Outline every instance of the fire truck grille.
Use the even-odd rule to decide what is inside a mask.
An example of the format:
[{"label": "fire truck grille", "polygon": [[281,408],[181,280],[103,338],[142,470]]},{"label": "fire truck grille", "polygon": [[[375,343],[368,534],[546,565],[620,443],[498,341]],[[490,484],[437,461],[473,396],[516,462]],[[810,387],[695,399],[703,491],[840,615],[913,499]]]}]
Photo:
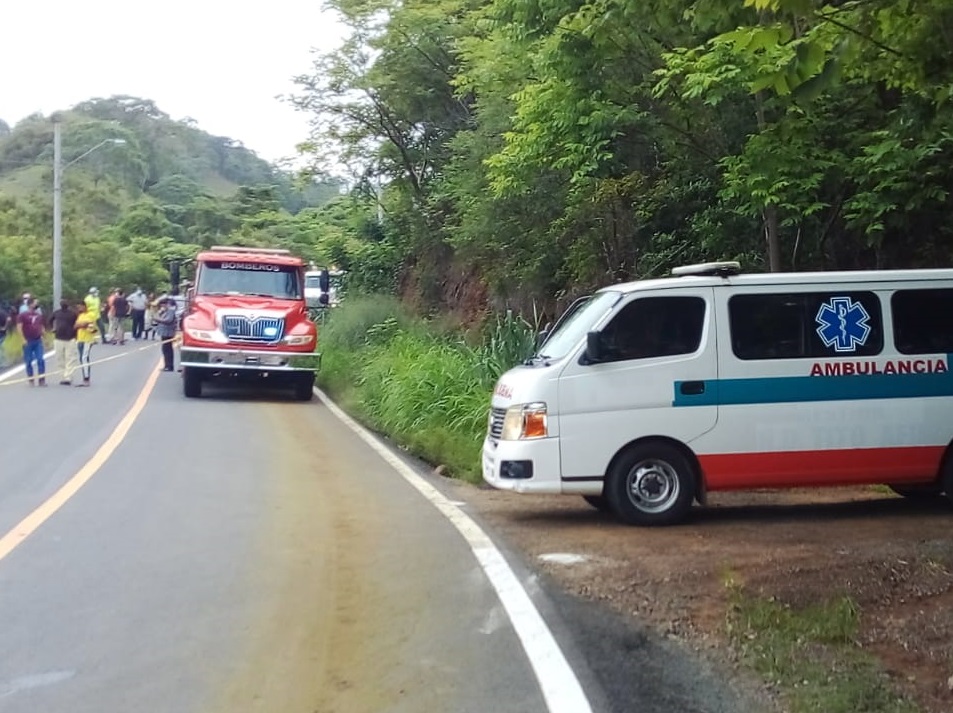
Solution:
[{"label": "fire truck grille", "polygon": [[250,317],[243,315],[229,315],[222,318],[223,331],[229,341],[235,342],[275,344],[282,339],[284,327],[284,320],[280,318],[266,317]]}]

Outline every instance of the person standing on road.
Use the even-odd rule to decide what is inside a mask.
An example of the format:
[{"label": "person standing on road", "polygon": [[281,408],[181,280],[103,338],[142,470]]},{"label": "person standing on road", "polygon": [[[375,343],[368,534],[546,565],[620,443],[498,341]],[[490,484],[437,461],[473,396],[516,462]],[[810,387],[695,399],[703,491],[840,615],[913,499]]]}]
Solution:
[{"label": "person standing on road", "polygon": [[101,313],[98,308],[94,309],[87,303],[78,307],[86,307],[76,318],[76,346],[78,360],[82,374],[82,382],[77,384],[78,387],[89,387],[91,375],[91,350],[99,335],[99,329],[98,325]]},{"label": "person standing on road", "polygon": [[111,342],[115,328],[114,314],[114,303],[119,290],[114,287],[110,292],[103,307],[103,311],[106,325],[106,330],[104,334],[105,339],[104,343]]},{"label": "person standing on road", "polygon": [[101,338],[103,343],[106,344],[106,323],[102,316],[103,306],[99,294],[98,288],[94,286],[89,289],[88,293],[84,299],[85,310],[93,311],[96,315],[96,319],[97,331]]},{"label": "person standing on road", "polygon": [[160,301],[159,308],[156,318],[157,332],[161,342],[161,347],[164,360],[164,371],[174,371],[174,362],[173,341],[176,331],[175,302],[171,297]]},{"label": "person standing on road", "polygon": [[145,294],[138,285],[133,292],[129,295],[128,301],[131,312],[132,330],[133,339],[137,341],[145,336],[145,317],[147,306],[147,299]]},{"label": "person standing on road", "polygon": [[3,345],[6,337],[8,324],[10,320],[7,310],[5,306],[0,306],[0,368],[6,368],[6,360]]},{"label": "person standing on road", "polygon": [[34,374],[33,361],[37,362],[37,373],[39,386],[46,387],[45,373],[46,369],[44,355],[43,337],[45,332],[43,317],[34,298],[30,298],[25,312],[19,314],[18,319],[19,332],[24,341],[23,352],[23,358],[30,387],[34,385]]},{"label": "person standing on road", "polygon": [[154,293],[149,293],[147,300],[147,306],[145,316],[145,326],[143,338],[151,340],[156,337],[156,326],[157,304]]},{"label": "person standing on road", "polygon": [[77,315],[70,307],[69,300],[63,299],[60,303],[60,308],[51,314],[51,325],[54,335],[54,351],[56,363],[61,372],[60,385],[72,385],[72,374],[77,364],[76,325]]},{"label": "person standing on road", "polygon": [[122,345],[125,341],[125,332],[124,321],[128,314],[129,303],[122,289],[117,289],[113,299],[111,309],[110,330],[112,343]]}]

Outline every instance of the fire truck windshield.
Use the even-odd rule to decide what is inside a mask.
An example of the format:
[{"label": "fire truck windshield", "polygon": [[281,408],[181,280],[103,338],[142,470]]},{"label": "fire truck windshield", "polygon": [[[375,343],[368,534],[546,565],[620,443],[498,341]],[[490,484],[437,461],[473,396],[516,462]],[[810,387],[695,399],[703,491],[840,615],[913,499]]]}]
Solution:
[{"label": "fire truck windshield", "polygon": [[295,300],[301,299],[301,288],[298,269],[293,266],[228,261],[203,263],[199,271],[195,292],[200,295],[250,295]]}]

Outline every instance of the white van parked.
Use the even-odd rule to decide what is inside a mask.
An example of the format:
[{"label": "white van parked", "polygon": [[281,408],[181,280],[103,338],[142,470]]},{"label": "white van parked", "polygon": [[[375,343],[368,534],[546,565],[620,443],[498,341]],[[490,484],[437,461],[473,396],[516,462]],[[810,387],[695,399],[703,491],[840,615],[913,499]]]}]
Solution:
[{"label": "white van parked", "polygon": [[677,522],[711,490],[885,484],[908,497],[953,496],[953,459],[949,458],[953,429],[953,269],[802,273],[741,274],[738,263],[711,263],[674,269],[674,277],[619,284],[601,290],[567,310],[530,360],[504,374],[495,386],[483,454],[483,478],[494,487],[525,493],[578,494],[630,524],[659,525]]}]

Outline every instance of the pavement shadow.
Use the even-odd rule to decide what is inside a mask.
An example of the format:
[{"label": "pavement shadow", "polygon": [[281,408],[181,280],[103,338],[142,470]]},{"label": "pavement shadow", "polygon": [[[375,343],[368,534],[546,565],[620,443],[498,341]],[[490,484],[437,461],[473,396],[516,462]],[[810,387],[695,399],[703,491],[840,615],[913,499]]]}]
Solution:
[{"label": "pavement shadow", "polygon": [[[912,516],[923,517],[953,517],[953,505],[943,497],[925,498],[906,498],[886,495],[881,498],[855,499],[834,502],[778,503],[762,502],[731,505],[694,506],[683,522],[667,527],[674,528],[704,524],[714,525],[721,524],[763,523],[767,524],[845,521],[875,518],[888,522],[892,519],[906,519]],[[540,507],[536,504],[522,511],[508,513],[507,517],[515,522],[567,526],[590,526],[597,522],[628,528],[611,514],[591,507],[580,498],[577,506],[567,507],[565,503],[554,503],[555,507]]]}]

